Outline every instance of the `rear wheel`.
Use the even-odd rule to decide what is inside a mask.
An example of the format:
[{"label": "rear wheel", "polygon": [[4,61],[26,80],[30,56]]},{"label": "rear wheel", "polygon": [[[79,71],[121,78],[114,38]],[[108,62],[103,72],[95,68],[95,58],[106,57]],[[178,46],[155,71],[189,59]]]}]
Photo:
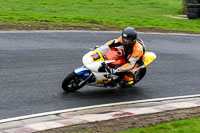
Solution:
[{"label": "rear wheel", "polygon": [[200,5],[198,4],[199,5],[193,4],[189,4],[191,5],[188,5],[187,17],[190,19],[195,19],[200,17]]},{"label": "rear wheel", "polygon": [[136,72],[135,77],[135,84],[138,82],[145,76],[146,72],[146,67],[143,68]]},{"label": "rear wheel", "polygon": [[136,72],[134,78],[134,84],[131,85],[126,82],[126,81],[123,80],[118,84],[122,87],[129,87],[135,85],[137,83],[145,76],[146,72],[146,67],[145,67],[141,69]]},{"label": "rear wheel", "polygon": [[199,17],[200,16],[196,13],[187,13],[187,17],[190,19],[195,19]]},{"label": "rear wheel", "polygon": [[[63,80],[62,85],[63,90],[68,93],[71,92],[73,92],[83,87],[86,83],[86,82],[84,83],[84,81],[83,76],[78,75],[74,72],[71,73]],[[82,81],[83,83],[81,83]]]}]

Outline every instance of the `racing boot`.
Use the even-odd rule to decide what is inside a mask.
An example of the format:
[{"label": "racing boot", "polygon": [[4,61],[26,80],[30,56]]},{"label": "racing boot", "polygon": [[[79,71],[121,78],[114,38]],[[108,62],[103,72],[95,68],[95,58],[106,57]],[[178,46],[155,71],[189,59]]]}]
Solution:
[{"label": "racing boot", "polygon": [[135,84],[134,80],[132,81],[126,82],[128,81],[121,80],[119,84],[121,87],[129,87]]}]

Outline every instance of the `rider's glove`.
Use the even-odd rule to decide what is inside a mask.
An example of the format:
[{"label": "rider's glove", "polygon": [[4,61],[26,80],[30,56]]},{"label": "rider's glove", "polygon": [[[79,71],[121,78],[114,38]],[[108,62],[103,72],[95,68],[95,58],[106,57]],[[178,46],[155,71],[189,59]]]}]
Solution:
[{"label": "rider's glove", "polygon": [[97,47],[97,48],[102,55],[104,55],[106,51],[107,51],[111,48],[110,47],[106,45],[101,45],[103,46]]},{"label": "rider's glove", "polygon": [[116,74],[120,72],[120,68],[115,68],[117,69],[112,69],[111,72],[112,74]]}]

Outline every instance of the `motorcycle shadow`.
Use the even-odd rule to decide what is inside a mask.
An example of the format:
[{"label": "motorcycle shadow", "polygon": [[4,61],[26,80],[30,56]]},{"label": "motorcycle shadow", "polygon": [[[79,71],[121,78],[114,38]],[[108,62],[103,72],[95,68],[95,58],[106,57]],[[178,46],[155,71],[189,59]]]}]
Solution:
[{"label": "motorcycle shadow", "polygon": [[84,97],[88,98],[89,97],[101,97],[105,98],[107,95],[107,97],[114,96],[118,96],[122,97],[127,96],[135,97],[135,98],[139,96],[142,97],[144,96],[143,88],[138,86],[126,87],[121,87],[119,86],[110,88],[96,87],[92,87],[86,86],[81,89],[71,93],[65,93],[64,91],[63,95],[65,96],[82,97],[82,98]]}]

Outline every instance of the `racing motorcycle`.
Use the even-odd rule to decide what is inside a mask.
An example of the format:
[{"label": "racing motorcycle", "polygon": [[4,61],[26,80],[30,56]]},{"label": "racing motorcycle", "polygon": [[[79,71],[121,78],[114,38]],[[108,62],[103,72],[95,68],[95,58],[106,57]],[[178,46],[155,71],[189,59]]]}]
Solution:
[{"label": "racing motorcycle", "polygon": [[73,92],[81,88],[86,85],[96,86],[105,87],[115,87],[116,85],[120,85],[121,87],[132,86],[139,82],[145,75],[146,71],[146,67],[156,59],[156,54],[152,52],[145,52],[145,63],[135,69],[131,69],[136,72],[134,76],[134,84],[130,85],[125,81],[119,75],[113,74],[112,69],[116,68],[125,63],[126,60],[125,57],[123,50],[119,48],[112,48],[107,51],[103,53],[97,48],[94,49],[92,49],[86,54],[82,57],[83,66],[77,68],[72,72],[66,76],[62,83],[62,88],[65,92],[70,93],[68,92]]}]

